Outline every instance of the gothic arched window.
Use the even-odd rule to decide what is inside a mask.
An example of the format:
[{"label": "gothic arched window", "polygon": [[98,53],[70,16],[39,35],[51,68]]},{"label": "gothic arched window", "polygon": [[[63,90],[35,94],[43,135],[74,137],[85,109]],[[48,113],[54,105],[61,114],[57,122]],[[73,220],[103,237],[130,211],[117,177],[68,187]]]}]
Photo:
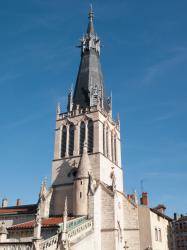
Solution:
[{"label": "gothic arched window", "polygon": [[66,146],[67,132],[66,126],[63,126],[62,130],[61,143],[61,157],[64,157],[66,152]]},{"label": "gothic arched window", "polygon": [[94,132],[93,121],[91,120],[89,120],[88,125],[88,151],[89,153],[93,152],[93,145],[94,141],[93,143],[94,137]]},{"label": "gothic arched window", "polygon": [[109,134],[109,130],[107,126],[106,131],[106,155],[108,158],[109,152],[109,147],[108,143],[110,142],[108,142]]},{"label": "gothic arched window", "polygon": [[103,154],[105,155],[106,154],[105,149],[105,124],[103,124]]},{"label": "gothic arched window", "polygon": [[69,154],[70,156],[73,155],[74,147],[74,126],[72,123],[69,127]]},{"label": "gothic arched window", "polygon": [[114,161],[114,139],[112,131],[111,133],[111,151],[112,161]]},{"label": "gothic arched window", "polygon": [[114,142],[114,158],[115,164],[117,161],[117,147],[116,143],[117,143],[116,137],[115,135]]},{"label": "gothic arched window", "polygon": [[81,155],[83,153],[83,149],[85,137],[85,123],[83,122],[81,122],[80,129],[80,136],[79,151]]}]

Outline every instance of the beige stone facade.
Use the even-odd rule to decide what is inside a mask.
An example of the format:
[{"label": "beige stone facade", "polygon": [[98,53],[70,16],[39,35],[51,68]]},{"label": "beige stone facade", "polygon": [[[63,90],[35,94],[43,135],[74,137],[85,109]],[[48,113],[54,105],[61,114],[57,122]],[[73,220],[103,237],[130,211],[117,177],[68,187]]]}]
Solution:
[{"label": "beige stone facade", "polygon": [[156,209],[151,209],[148,207],[144,205],[140,205],[138,211],[139,209],[139,214],[140,236],[140,249],[143,250],[149,249],[158,250],[169,250],[173,249],[172,228],[172,219]]}]

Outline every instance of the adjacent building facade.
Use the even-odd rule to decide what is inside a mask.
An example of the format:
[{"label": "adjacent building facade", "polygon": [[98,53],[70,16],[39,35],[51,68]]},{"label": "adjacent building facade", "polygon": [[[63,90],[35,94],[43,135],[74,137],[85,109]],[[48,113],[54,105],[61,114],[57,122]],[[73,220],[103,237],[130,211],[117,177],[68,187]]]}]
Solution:
[{"label": "adjacent building facade", "polygon": [[141,201],[138,210],[139,208],[139,215],[140,237],[140,249],[143,250],[169,250],[173,249],[173,245],[172,224],[172,219],[169,217],[165,215],[165,209],[166,209],[164,205],[158,205],[157,207],[153,208],[149,208],[148,205],[148,194],[144,192],[145,193],[142,193]]},{"label": "adjacent building facade", "polygon": [[176,213],[174,216],[173,225],[173,234],[174,244],[175,250],[186,250],[187,248],[187,216],[182,215],[178,217]]}]

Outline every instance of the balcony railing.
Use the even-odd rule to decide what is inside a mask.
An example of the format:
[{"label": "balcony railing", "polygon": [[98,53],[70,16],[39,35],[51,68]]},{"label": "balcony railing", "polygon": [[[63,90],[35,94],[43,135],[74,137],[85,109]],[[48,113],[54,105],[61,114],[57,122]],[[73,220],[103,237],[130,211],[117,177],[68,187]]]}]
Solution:
[{"label": "balcony railing", "polygon": [[32,248],[32,242],[8,242],[4,243],[0,243],[0,250],[31,250]]},{"label": "balcony railing", "polygon": [[[67,236],[70,242],[71,242],[79,238],[92,230],[93,226],[93,219],[87,220],[86,217],[82,217],[71,221],[67,223]],[[45,240],[40,243],[39,247],[41,250],[52,249],[56,249],[58,244],[59,238],[59,234],[56,234],[56,235],[49,238]],[[62,223],[61,230],[63,230],[63,225]]]}]

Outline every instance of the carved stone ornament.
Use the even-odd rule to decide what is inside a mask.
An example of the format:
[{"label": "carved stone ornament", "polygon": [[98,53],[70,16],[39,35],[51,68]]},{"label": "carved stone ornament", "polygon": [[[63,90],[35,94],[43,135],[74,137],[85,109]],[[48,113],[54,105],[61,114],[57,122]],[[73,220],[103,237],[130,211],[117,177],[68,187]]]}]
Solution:
[{"label": "carved stone ornament", "polygon": [[97,183],[96,182],[93,178],[91,174],[89,174],[89,182],[88,193],[91,193],[89,194],[94,195],[96,190]]},{"label": "carved stone ornament", "polygon": [[114,193],[116,190],[116,177],[114,171],[113,169],[110,176],[112,180],[112,189]]}]

